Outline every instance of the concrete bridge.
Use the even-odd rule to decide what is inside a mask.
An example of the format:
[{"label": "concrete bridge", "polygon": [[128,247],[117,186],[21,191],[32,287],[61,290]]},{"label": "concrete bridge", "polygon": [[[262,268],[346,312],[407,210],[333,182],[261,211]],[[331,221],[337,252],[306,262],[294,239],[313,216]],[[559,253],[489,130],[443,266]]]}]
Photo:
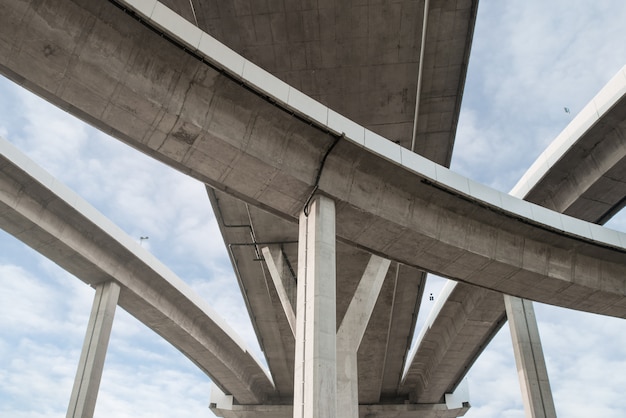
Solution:
[{"label": "concrete bridge", "polygon": [[[459,416],[470,406],[452,395],[464,373],[506,318],[503,294],[622,318],[626,317],[626,236],[584,221],[603,222],[623,206],[623,71],[599,96],[509,196],[448,171],[476,9],[474,2],[443,2],[438,6],[408,2],[365,11],[331,6],[292,11],[240,11],[216,3],[214,11],[175,2],[164,4],[155,1],[103,2],[57,1],[40,3],[7,2],[1,15],[0,68],[3,73],[45,98],[138,149],[206,183],[222,230],[270,369],[270,378],[224,325],[174,277],[116,233],[79,201],[8,148],[3,153],[3,227],[89,283],[117,299],[110,287],[119,287],[119,304],[180,349],[209,374],[234,405],[215,405],[214,411],[225,416],[291,416],[295,398],[305,403],[304,412],[327,417],[308,403],[311,399],[338,399],[340,411],[377,416]],[[458,281],[430,329],[423,336],[412,359],[408,354],[426,271]],[[373,16],[411,20],[412,33],[386,34],[391,25],[343,34],[346,21]],[[317,376],[309,364],[328,368],[335,384]],[[273,75],[217,41],[217,37],[243,54],[249,53]],[[317,251],[325,252],[324,260],[337,259],[318,274]],[[302,281],[320,287],[315,295],[303,293]],[[326,12],[336,16],[330,28],[319,23]],[[312,336],[313,347],[297,334],[306,331]],[[343,46],[327,57],[329,43]],[[321,357],[306,357],[310,350],[322,352]],[[345,55],[358,44],[368,48]],[[304,320],[304,300],[312,310]],[[406,47],[390,53],[393,42]],[[246,33],[252,20],[256,33]],[[56,234],[54,227],[73,233]]]}]

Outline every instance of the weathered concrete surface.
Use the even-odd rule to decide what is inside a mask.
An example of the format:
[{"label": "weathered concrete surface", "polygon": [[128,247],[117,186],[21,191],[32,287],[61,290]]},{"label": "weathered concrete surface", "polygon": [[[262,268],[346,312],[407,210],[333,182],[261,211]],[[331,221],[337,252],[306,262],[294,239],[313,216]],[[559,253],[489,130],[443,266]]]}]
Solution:
[{"label": "weathered concrete surface", "polygon": [[[478,1],[431,1],[420,102],[420,110],[417,121],[413,121],[416,101],[417,68],[419,63],[424,5],[424,1],[406,1],[391,3],[350,4],[345,2],[260,2],[230,4],[222,2],[190,2],[186,0],[166,0],[165,4],[245,57],[312,97],[372,130],[409,148],[414,122],[417,134],[415,151],[443,165],[449,165],[458,117]],[[424,286],[425,274],[407,266],[394,264],[380,296],[363,344],[359,350],[360,398],[366,403],[376,403],[383,397],[395,397],[410,344]],[[288,337],[281,345],[276,338],[283,317],[273,322],[274,312],[267,304],[273,289],[259,288],[264,281],[261,268],[248,260],[253,257],[249,248],[231,248],[239,261],[237,269],[243,289],[249,289],[246,300],[260,340],[281,393],[292,390],[279,382],[291,380],[284,364],[291,356],[292,339]],[[280,224],[283,231],[291,228],[266,215],[254,215],[258,209],[248,208],[252,218],[272,219],[265,222],[254,222],[256,234],[269,241],[287,240],[284,233],[274,234],[274,225]],[[360,268],[340,265],[338,271],[338,289],[350,289],[340,292],[340,298],[353,289],[354,277],[343,277]],[[351,258],[353,263],[366,263],[368,253],[350,257],[355,250],[338,247],[340,264]],[[233,228],[223,228],[225,243],[240,242]],[[244,213],[231,202],[228,206],[236,213]],[[341,299],[337,311],[341,315]]]},{"label": "weathered concrete surface", "polygon": [[295,298],[290,298],[290,293],[297,287],[288,268],[285,267],[285,259],[284,252],[274,244],[272,248],[266,246],[262,247],[262,252],[265,263],[269,271],[273,283],[293,335],[295,336],[296,324],[296,317],[294,307]]},{"label": "weathered concrete surface", "polygon": [[[54,10],[39,6],[20,16],[21,3],[8,11],[9,19],[22,21],[18,32],[32,34],[33,42],[23,42],[21,37],[2,35],[1,68],[6,75],[24,75],[23,84],[137,148],[201,180],[294,221],[310,193],[323,157],[337,138],[289,114],[150,31],[108,4],[77,3],[59,0]],[[626,312],[624,251],[619,233],[609,232],[507,197],[405,152],[401,148],[368,133],[366,146],[341,139],[326,162],[318,191],[337,200],[337,236],[347,242],[411,266],[504,293],[566,307],[625,318]],[[71,90],[87,84],[100,87],[101,96]],[[101,65],[103,46],[107,49],[106,63],[118,71],[104,71]],[[289,89],[293,106],[306,98]],[[44,54],[46,44],[56,51],[56,55]],[[48,71],[31,71],[43,63]],[[423,173],[432,169],[436,180]],[[325,119],[314,111],[310,118]],[[604,236],[594,240],[592,230]],[[373,154],[371,146],[386,158]],[[65,14],[58,7],[67,7]]]},{"label": "weathered concrete surface", "polygon": [[[270,273],[259,260],[263,243],[257,246],[251,245],[256,242],[265,243],[281,243],[286,258],[291,266],[291,280],[296,284],[298,229],[297,225],[250,206],[222,192],[207,188],[207,192],[219,227],[228,249],[230,258],[261,348],[264,353],[279,396],[286,402],[292,403],[293,397],[295,338],[287,319],[283,312],[278,294],[271,282]],[[272,226],[261,231],[256,228],[260,224]]]},{"label": "weathered concrete surface", "polygon": [[[298,265],[296,246],[298,235],[297,225],[245,203],[222,192],[208,188],[209,197],[224,238],[232,258],[240,285],[245,291],[245,299],[262,348],[267,357],[271,372],[282,399],[289,403],[293,392],[293,362],[294,340],[285,316],[282,312],[278,295],[269,279],[270,271],[264,271],[264,264],[254,260],[258,258],[253,242],[261,243],[256,247],[262,248],[264,241],[281,245],[285,260],[289,260],[291,279],[295,284]],[[358,352],[359,386],[359,397],[365,403],[376,403],[383,399],[395,399],[405,359],[410,345],[424,285],[424,274],[411,267],[392,263],[383,285]],[[337,246],[337,320],[341,322],[357,287],[360,278],[370,257],[369,253],[338,241]]]},{"label": "weathered concrete surface", "polygon": [[352,299],[337,331],[337,388],[338,392],[337,403],[338,410],[343,418],[358,418],[359,394],[358,385],[359,375],[357,354],[386,276],[389,269],[390,261],[377,256],[371,256]]},{"label": "weathered concrete surface", "polygon": [[93,287],[112,280],[120,286],[119,305],[177,348],[213,379],[226,392],[232,394],[242,403],[262,403],[274,394],[273,384],[255,358],[248,351],[235,332],[186,285],[160,262],[73,192],[63,186],[4,140],[0,140],[0,227]]},{"label": "weathered concrete surface", "polygon": [[[0,38],[2,71],[25,85],[139,148],[202,180],[292,220],[311,190],[321,159],[333,139],[274,108],[260,98],[242,89],[226,77],[214,73],[153,34],[144,32],[118,11],[109,10],[106,4],[82,4],[100,14],[98,20],[80,7],[73,7],[77,20],[59,22],[61,0],[53,12],[45,7],[22,14],[21,5],[5,2],[7,26],[20,34],[44,34],[30,38],[11,35]],[[536,228],[534,222],[492,205],[465,200],[470,192],[421,182],[424,177],[406,172],[397,165],[372,156],[361,148],[342,141],[329,157],[320,186],[322,192],[346,200],[338,210],[346,227],[338,233],[343,240],[379,254],[391,254],[393,259],[458,279],[518,295],[557,304],[622,316],[624,311],[619,266],[598,262],[596,257],[603,254],[610,259],[624,257],[621,252],[592,246],[588,240],[561,236],[558,230]],[[107,60],[88,51],[102,51],[106,45]],[[47,74],[32,74],[37,65],[44,67]],[[510,258],[521,251],[526,251],[526,267],[523,258]],[[594,271],[580,272],[590,262]],[[82,36],[64,37],[74,30]],[[278,124],[284,126],[284,131],[274,130]]]},{"label": "weathered concrete surface", "polygon": [[443,401],[445,393],[452,393],[490,340],[506,321],[504,310],[504,302],[501,294],[461,283],[450,285],[452,289],[444,304],[439,311],[434,311],[437,315],[432,323],[427,323],[408,362],[409,366],[398,389],[398,393],[409,396],[413,402],[424,403],[435,403]]},{"label": "weathered concrete surface", "polygon": [[[512,194],[519,196],[558,211],[566,211],[569,215],[592,222],[605,222],[622,207],[626,197],[626,158],[626,143],[623,132],[626,128],[626,71],[622,68],[548,148],[514,188]],[[401,392],[410,391],[419,399],[438,400],[455,387],[494,335],[506,321],[506,314],[501,295],[483,290],[473,289],[466,284],[456,283],[448,302],[440,310],[441,323],[428,330],[418,347]],[[491,312],[491,320],[483,323],[481,328],[465,329],[471,316],[481,317],[487,312]],[[442,320],[457,315],[459,300],[473,307],[451,325]],[[470,299],[478,295],[481,303],[473,304],[463,298]],[[434,363],[446,366],[437,368],[430,367]],[[458,356],[461,347],[465,356]],[[465,336],[471,331],[471,341]]]},{"label": "weathered concrete surface", "polygon": [[[454,418],[464,416],[469,409],[470,405],[464,405],[463,407],[450,409],[444,404],[428,404],[424,405],[414,404],[389,404],[385,405],[359,405],[359,418],[366,418]],[[232,409],[221,409],[218,407],[211,407],[212,412],[219,417],[230,418],[292,418],[292,405],[233,405]]]},{"label": "weathered concrete surface", "polygon": [[[240,54],[306,94],[362,125],[410,149],[414,120],[424,7],[424,1],[405,0],[388,2],[303,1],[297,0],[256,2],[165,0],[164,4]],[[430,3],[419,111],[417,123],[416,152],[444,165],[449,165],[453,146],[478,5],[478,0],[441,0]]]}]

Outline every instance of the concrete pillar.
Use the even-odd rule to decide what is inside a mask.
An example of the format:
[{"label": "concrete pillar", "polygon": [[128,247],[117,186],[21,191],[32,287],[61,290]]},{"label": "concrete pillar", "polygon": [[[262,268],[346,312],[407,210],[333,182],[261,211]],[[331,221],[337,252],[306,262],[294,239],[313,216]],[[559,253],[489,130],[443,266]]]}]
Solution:
[{"label": "concrete pillar", "polygon": [[549,382],[547,370],[543,353],[537,324],[533,306],[531,301],[511,296],[504,295],[507,316],[511,332],[514,352],[526,415],[526,417],[539,418],[557,418]]},{"label": "concrete pillar", "polygon": [[96,288],[96,292],[89,321],[78,368],[71,396],[67,414],[67,418],[85,418],[93,416],[105,359],[108,344],[120,291],[120,287],[117,283],[111,281],[99,284]]},{"label": "concrete pillar", "polygon": [[390,265],[390,261],[377,256],[372,255],[348,308],[337,333],[337,408],[341,413],[342,418],[359,418],[358,381],[358,375],[357,358],[358,350]]},{"label": "concrete pillar", "polygon": [[283,254],[280,248],[276,247],[271,249],[268,247],[263,247],[262,252],[273,282],[292,332],[295,336],[296,319],[291,300],[290,300],[289,296],[295,283],[291,277],[285,279],[284,270],[284,263]]},{"label": "concrete pillar", "polygon": [[336,361],[336,265],[335,206],[333,201],[323,196],[318,196],[310,203],[308,216],[304,213],[300,214],[299,225],[298,273],[296,322],[296,345],[294,375],[294,418],[335,418],[337,414]]}]

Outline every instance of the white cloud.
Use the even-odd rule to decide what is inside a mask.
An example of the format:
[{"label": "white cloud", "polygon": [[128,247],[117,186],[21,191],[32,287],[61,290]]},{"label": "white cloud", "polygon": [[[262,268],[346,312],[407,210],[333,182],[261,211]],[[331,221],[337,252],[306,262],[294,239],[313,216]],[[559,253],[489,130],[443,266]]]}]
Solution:
[{"label": "white cloud", "polygon": [[[626,35],[623,23],[626,18],[626,7],[616,2],[555,1],[548,4],[536,0],[519,3],[481,2],[479,12],[452,167],[462,173],[507,192],[541,152],[567,124],[571,119],[625,63],[626,44],[622,41]],[[570,108],[571,114],[564,113],[564,107]]]}]

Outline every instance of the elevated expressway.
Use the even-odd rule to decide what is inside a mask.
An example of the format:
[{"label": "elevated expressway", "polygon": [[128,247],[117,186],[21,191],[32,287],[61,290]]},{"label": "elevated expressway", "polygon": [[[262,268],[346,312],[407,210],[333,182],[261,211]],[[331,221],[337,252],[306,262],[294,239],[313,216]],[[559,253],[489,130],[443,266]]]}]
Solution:
[{"label": "elevated expressway", "polygon": [[179,278],[147,251],[81,198],[31,161],[4,139],[0,138],[0,227],[24,242],[86,283],[94,287],[101,283],[113,280],[121,286],[119,305],[181,351],[214,380],[223,390],[249,402],[262,402],[274,389],[271,379],[234,331],[198,296]]},{"label": "elevated expressway", "polygon": [[[624,134],[626,126],[626,67],[621,70],[573,120],[537,160],[510,193],[515,196],[573,217],[600,224],[605,223],[626,204],[626,138]],[[506,321],[504,302],[501,294],[458,282],[450,288],[447,302],[439,306],[417,343],[399,391],[412,394],[414,398],[422,402],[434,402],[454,389],[494,335]]]},{"label": "elevated expressway", "polygon": [[[307,97],[216,43],[209,37],[159,8],[152,8],[144,16],[154,18],[148,24],[165,31],[192,53],[140,25],[129,15],[107,3],[57,1],[53,4],[3,3],[0,52],[2,72],[42,96],[118,138],[213,187],[293,223],[313,190],[337,201],[337,235],[341,244],[384,256],[410,267],[490,289],[546,303],[626,318],[624,274],[624,236],[536,206],[481,186],[376,135]],[[264,392],[265,400],[285,401],[277,383],[277,391]],[[242,398],[235,396],[238,403],[255,403]]]}]

